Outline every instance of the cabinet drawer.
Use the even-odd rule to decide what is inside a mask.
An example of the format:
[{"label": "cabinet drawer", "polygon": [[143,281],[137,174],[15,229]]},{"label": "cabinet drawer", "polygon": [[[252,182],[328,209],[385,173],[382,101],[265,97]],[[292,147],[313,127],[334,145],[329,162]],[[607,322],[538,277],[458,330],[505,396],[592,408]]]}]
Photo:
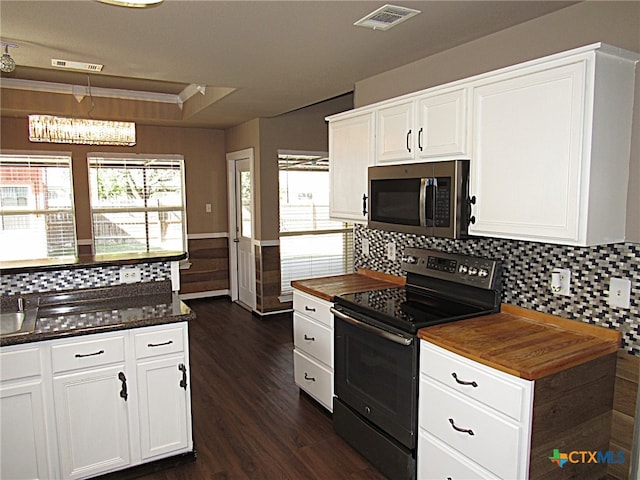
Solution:
[{"label": "cabinet drawer", "polygon": [[333,410],[333,374],[327,368],[298,350],[294,350],[294,373],[295,383],[314,398],[331,411]]},{"label": "cabinet drawer", "polygon": [[76,341],[53,345],[51,349],[53,372],[55,373],[70,370],[86,368],[109,364],[119,362],[123,362],[125,357],[125,339],[123,335],[109,337],[87,341],[87,340]]},{"label": "cabinet drawer", "polygon": [[485,470],[446,445],[442,443],[420,428],[418,442],[418,452],[417,456],[418,466],[418,480],[448,479],[457,480],[498,480],[498,478]]},{"label": "cabinet drawer", "polygon": [[134,335],[135,355],[137,359],[179,352],[184,351],[184,329],[181,325],[172,327],[154,328],[149,330],[145,329]]},{"label": "cabinet drawer", "polygon": [[530,407],[532,391],[532,382],[515,377],[482,365],[438,347],[421,340],[420,363],[421,374],[426,375],[461,393],[473,399],[483,403],[519,421],[527,414]]},{"label": "cabinet drawer", "polygon": [[519,478],[518,467],[521,459],[519,457],[524,442],[519,425],[503,416],[496,414],[490,409],[461,395],[442,385],[429,379],[422,378],[420,384],[420,427],[472,460],[501,478]]},{"label": "cabinet drawer", "polygon": [[5,381],[32,376],[36,376],[41,374],[40,354],[40,348],[23,348],[22,349],[9,351],[3,349],[0,353],[0,380]]},{"label": "cabinet drawer", "polygon": [[308,294],[294,290],[293,301],[293,306],[294,310],[303,314],[315,320],[332,328],[333,326],[333,316],[330,311],[331,303]]},{"label": "cabinet drawer", "polygon": [[333,367],[333,331],[325,326],[315,322],[296,312],[295,311],[293,316],[294,324],[294,344],[296,349],[299,349],[321,361],[332,369]]}]

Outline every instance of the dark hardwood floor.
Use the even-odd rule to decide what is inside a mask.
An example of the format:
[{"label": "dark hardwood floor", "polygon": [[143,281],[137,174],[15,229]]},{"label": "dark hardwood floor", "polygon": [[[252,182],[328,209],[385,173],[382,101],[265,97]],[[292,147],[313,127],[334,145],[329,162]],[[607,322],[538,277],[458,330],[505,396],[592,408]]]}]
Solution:
[{"label": "dark hardwood floor", "polygon": [[199,317],[190,324],[190,352],[194,438],[197,455],[196,461],[141,477],[145,480],[210,479],[351,479],[384,480],[384,476],[335,434],[330,415],[305,394],[301,393],[293,381],[292,334],[292,313],[258,318],[225,298],[186,301]]}]

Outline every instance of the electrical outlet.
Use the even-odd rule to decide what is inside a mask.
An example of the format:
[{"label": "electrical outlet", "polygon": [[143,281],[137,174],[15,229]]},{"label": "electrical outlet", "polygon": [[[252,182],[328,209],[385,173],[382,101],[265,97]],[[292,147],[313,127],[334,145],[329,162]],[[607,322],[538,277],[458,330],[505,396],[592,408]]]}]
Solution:
[{"label": "electrical outlet", "polygon": [[206,203],[205,206],[205,212],[207,213],[211,213],[212,211],[212,205],[210,203]]},{"label": "electrical outlet", "polygon": [[553,293],[561,295],[570,296],[571,272],[567,269],[553,269],[551,276],[550,288]]},{"label": "electrical outlet", "polygon": [[395,261],[396,255],[396,244],[393,242],[389,242],[387,245],[387,259],[391,261]]},{"label": "electrical outlet", "polygon": [[609,293],[609,297],[608,301],[609,305],[627,309],[630,308],[630,300],[631,282],[629,279],[613,278],[613,276],[610,280]]},{"label": "electrical outlet", "polygon": [[365,256],[369,256],[370,254],[370,244],[368,239],[367,238],[363,238],[362,241],[362,254]]},{"label": "electrical outlet", "polygon": [[141,269],[134,267],[122,267],[119,272],[119,278],[121,283],[132,283],[141,282]]}]

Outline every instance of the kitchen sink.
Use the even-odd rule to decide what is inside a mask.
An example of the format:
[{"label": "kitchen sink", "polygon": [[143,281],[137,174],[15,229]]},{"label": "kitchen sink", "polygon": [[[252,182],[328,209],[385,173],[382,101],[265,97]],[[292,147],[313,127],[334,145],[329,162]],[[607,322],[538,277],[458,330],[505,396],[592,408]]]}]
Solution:
[{"label": "kitchen sink", "polygon": [[37,317],[37,309],[34,308],[23,311],[15,312],[4,312],[0,313],[0,336],[8,336],[23,335],[31,333],[34,331]]}]

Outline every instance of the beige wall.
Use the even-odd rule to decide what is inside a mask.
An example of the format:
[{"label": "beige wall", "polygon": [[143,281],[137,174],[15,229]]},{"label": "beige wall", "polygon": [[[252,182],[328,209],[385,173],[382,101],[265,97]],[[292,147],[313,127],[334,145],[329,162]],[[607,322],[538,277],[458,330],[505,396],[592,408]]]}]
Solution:
[{"label": "beige wall", "polygon": [[[72,161],[78,240],[91,239],[91,227],[89,207],[88,176],[86,157],[88,152],[101,152],[175,154],[182,154],[185,159],[185,179],[188,233],[227,232],[226,175],[224,132],[220,130],[196,128],[162,127],[137,125],[137,144],[133,147],[120,147],[32,143],[28,141],[28,126],[26,118],[1,117],[0,144],[2,150],[63,151],[72,153]],[[212,213],[206,213],[204,206],[209,202],[212,206]]]},{"label": "beige wall", "polygon": [[[356,83],[354,102],[355,106],[362,106],[407,93],[453,81],[547,55],[600,41],[640,53],[640,1],[612,2],[594,2],[589,0],[539,18],[496,33]],[[627,223],[627,237],[629,241],[640,242],[640,68],[637,68],[633,131],[631,154]]]},{"label": "beige wall", "polygon": [[256,180],[254,188],[256,217],[255,222],[256,231],[255,236],[257,240],[274,240],[279,238],[278,194],[279,190],[277,150],[327,151],[328,147],[328,129],[324,117],[353,108],[353,95],[344,95],[339,97],[276,117],[270,118],[255,119],[226,131],[226,144],[227,152],[231,152],[254,147],[254,173]]}]

